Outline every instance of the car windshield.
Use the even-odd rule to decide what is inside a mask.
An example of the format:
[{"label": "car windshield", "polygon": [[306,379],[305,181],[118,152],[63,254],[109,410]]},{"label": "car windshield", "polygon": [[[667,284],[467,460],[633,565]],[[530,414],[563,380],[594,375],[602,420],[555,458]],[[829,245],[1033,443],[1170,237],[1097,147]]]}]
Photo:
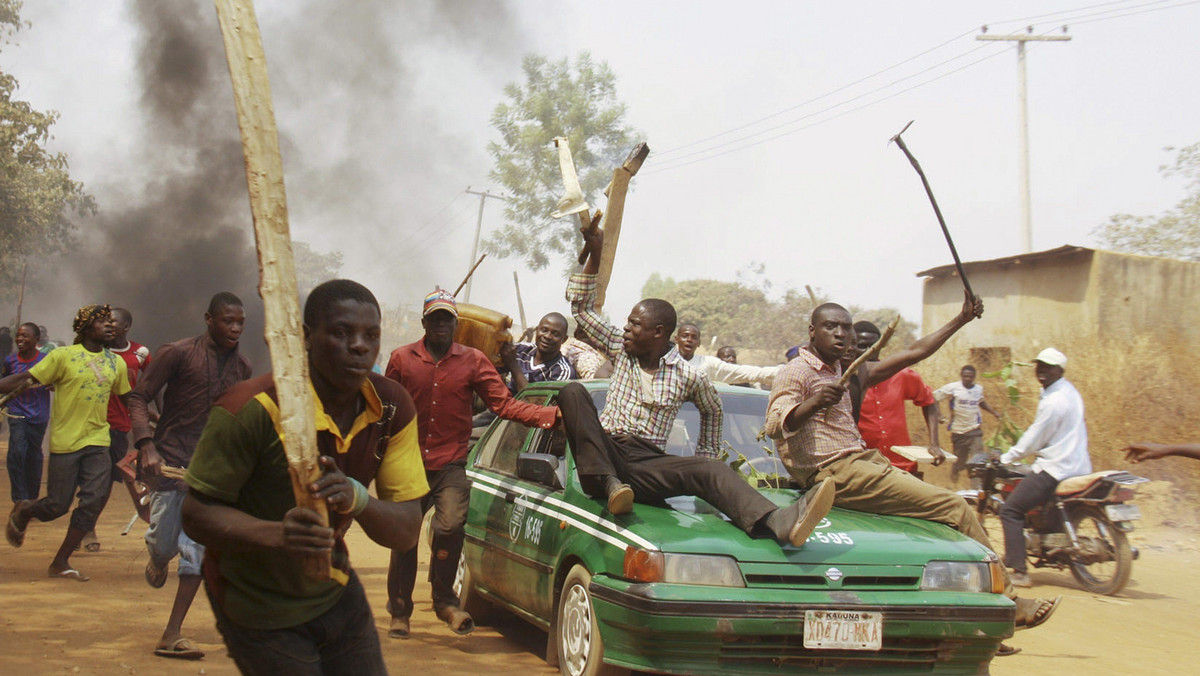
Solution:
[{"label": "car windshield", "polygon": [[[769,476],[788,477],[788,472],[775,454],[772,442],[768,438],[758,439],[764,423],[768,397],[757,391],[747,390],[747,393],[720,392],[724,417],[722,449],[729,455],[724,460],[733,464],[746,475],[754,473]],[[666,451],[672,455],[693,456],[699,438],[700,416],[695,404],[688,402],[680,409],[667,443]],[[592,395],[598,410],[602,410],[605,400],[606,391],[593,391]],[[739,455],[746,459],[738,465]]]}]

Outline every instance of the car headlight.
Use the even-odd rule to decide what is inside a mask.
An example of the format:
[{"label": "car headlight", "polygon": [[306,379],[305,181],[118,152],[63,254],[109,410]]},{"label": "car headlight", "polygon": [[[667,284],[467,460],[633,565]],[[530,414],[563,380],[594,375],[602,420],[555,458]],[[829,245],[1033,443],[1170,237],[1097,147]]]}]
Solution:
[{"label": "car headlight", "polygon": [[993,593],[1001,593],[1003,589],[1003,579],[999,561],[975,562],[933,561],[925,564],[920,587],[924,591],[947,591]]},{"label": "car headlight", "polygon": [[745,587],[745,581],[735,560],[727,556],[676,554],[645,550],[634,547],[628,547],[625,554],[623,572],[625,578],[639,582],[657,582],[730,587]]}]

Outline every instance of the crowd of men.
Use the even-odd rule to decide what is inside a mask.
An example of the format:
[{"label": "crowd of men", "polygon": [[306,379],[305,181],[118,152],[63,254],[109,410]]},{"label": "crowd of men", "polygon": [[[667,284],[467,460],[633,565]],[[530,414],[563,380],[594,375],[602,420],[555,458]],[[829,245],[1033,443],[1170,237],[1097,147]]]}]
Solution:
[{"label": "crowd of men", "polygon": [[[386,673],[372,616],[343,538],[352,520],[392,554],[387,576],[389,637],[408,638],[416,579],[418,527],[432,510],[429,577],[434,611],[454,633],[470,633],[475,625],[453,590],[470,494],[465,465],[479,401],[490,415],[565,432],[583,489],[615,515],[680,494],[702,497],[751,536],[800,548],[832,507],[926,519],[946,524],[993,549],[975,513],[957,493],[922,481],[914,463],[891,450],[910,445],[903,402],[923,408],[934,465],[944,460],[937,429],[949,421],[956,481],[968,456],[982,452],[980,411],[998,415],[984,400],[973,366],[963,366],[960,380],[932,391],[911,368],[984,312],[981,300],[968,294],[958,315],[938,330],[861,367],[845,385],[842,371],[881,334],[833,302],[814,308],[806,342],[790,350],[786,364],[767,367],[740,365],[731,345],[711,357],[699,355],[700,326],[679,322],[670,302],[648,298],[633,306],[623,327],[610,325],[595,309],[602,232],[584,232],[583,267],[568,280],[566,294],[577,329],[557,311],[540,318],[531,341],[503,346],[498,369],[481,351],[454,341],[460,313],[453,295],[437,289],[422,302],[422,338],[392,350],[383,374],[372,372],[381,350],[380,306],[371,291],[349,279],[325,282],[305,299],[303,325],[323,475],[308,490],[329,506],[329,520],[296,504],[280,435],[278,402],[271,374],[256,376],[238,348],[246,321],[241,301],[229,292],[216,293],[203,315],[204,332],[163,345],[154,354],[128,337],[134,319],[127,309],[87,305],[74,316],[74,344],[43,352],[37,348],[44,331],[32,322],[18,326],[0,384],[0,394],[12,392],[8,465],[14,504],[6,525],[7,542],[20,548],[32,521],[54,521],[75,505],[63,542],[47,569],[50,577],[88,581],[69,559],[79,546],[100,546],[93,529],[116,483],[124,483],[147,521],[145,579],[152,588],[165,586],[170,561],[178,556],[178,584],[166,625],[153,650],[163,657],[198,659],[204,655],[183,633],[184,618],[203,585],[229,652],[243,673],[320,673],[351,664],[359,674]],[[1004,460],[1036,455],[1035,473],[1011,498],[1002,515],[1009,570],[1004,590],[1016,603],[1016,628],[1035,627],[1049,619],[1061,599],[1021,599],[1012,587],[1029,585],[1020,526],[1024,511],[1044,500],[1061,479],[1090,471],[1081,398],[1063,377],[1066,355],[1049,348],[1035,360],[1043,393],[1034,424]],[[722,412],[714,381],[770,389],[764,429],[801,493],[795,503],[779,509],[717,457],[722,435]],[[513,396],[530,383],[611,377],[606,406],[600,411],[579,384],[565,385],[553,407],[526,403]],[[700,411],[700,433],[694,456],[680,457],[663,452],[677,412],[688,401]],[[331,566],[324,580],[306,573],[305,559],[328,555]],[[43,436],[50,431],[46,495],[40,498]],[[943,418],[937,400],[949,400],[950,418]]]}]

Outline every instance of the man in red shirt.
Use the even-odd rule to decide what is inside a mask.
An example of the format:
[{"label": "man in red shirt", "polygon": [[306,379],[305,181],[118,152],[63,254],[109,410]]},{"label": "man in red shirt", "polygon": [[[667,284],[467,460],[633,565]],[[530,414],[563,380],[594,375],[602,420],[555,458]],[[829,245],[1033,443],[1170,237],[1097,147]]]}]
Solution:
[{"label": "man in red shirt", "polygon": [[[472,617],[459,607],[460,601],[452,589],[462,548],[469,497],[465,466],[472,423],[472,394],[477,394],[498,417],[544,428],[555,426],[559,410],[516,401],[487,357],[481,351],[454,342],[458,311],[452,294],[439,289],[425,297],[422,324],[426,335],[419,341],[394,349],[384,375],[403,384],[416,404],[419,440],[430,491],[422,500],[422,512],[433,509],[430,575],[434,612],[458,634],[470,633],[474,627]],[[388,610],[392,617],[389,637],[407,638],[417,569],[417,546],[405,552],[393,550],[388,575]]]},{"label": "man in red shirt", "polygon": [[[859,430],[868,448],[879,450],[893,466],[920,477],[918,463],[892,451],[892,446],[911,446],[907,423],[904,402],[909,401],[922,408],[930,440],[929,450],[934,459],[933,464],[938,465],[945,459],[938,438],[939,408],[931,390],[916,372],[909,368],[903,368],[894,375],[866,389],[862,395],[861,406],[857,422]],[[856,356],[871,347],[881,336],[879,329],[870,321],[861,321],[854,324],[857,340]],[[878,362],[878,356],[872,362]]]},{"label": "man in red shirt", "polygon": [[[149,522],[149,505],[141,502],[133,477],[125,474],[118,466],[129,451],[129,433],[132,428],[130,412],[120,397],[113,396],[109,399],[107,419],[110,429],[110,443],[109,450],[112,461],[112,483],[124,483],[139,515],[144,521]],[[112,310],[113,326],[113,339],[107,343],[108,350],[125,360],[130,387],[135,387],[140,373],[150,365],[150,351],[144,346],[127,338],[133,319],[130,310],[115,306]],[[83,548],[90,552],[97,552],[102,548],[94,529],[83,539]]]}]

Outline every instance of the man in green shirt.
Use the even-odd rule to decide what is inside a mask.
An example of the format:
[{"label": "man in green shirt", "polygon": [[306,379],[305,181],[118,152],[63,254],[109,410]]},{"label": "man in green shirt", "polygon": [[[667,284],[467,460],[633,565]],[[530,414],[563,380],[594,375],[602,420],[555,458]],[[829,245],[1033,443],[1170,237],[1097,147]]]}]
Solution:
[{"label": "man in green shirt", "polygon": [[[374,620],[361,584],[350,566],[344,534],[354,520],[376,544],[403,551],[416,546],[422,513],[419,499],[429,491],[417,438],[415,407],[404,387],[370,371],[378,354],[381,328],[378,302],[368,289],[350,280],[333,280],[316,287],[305,302],[304,325],[322,477],[308,486],[313,497],[327,501],[330,523],[327,527],[315,511],[296,506],[284,450],[277,431],[279,413],[271,374],[234,384],[215,404],[187,471],[188,494],[183,503],[183,526],[188,536],[206,547],[203,571],[207,593],[229,653],[244,674],[386,673]],[[307,576],[302,567],[304,556],[331,553],[332,566],[327,581]],[[366,487],[375,480],[377,498],[369,497]]]},{"label": "man in green shirt", "polygon": [[24,500],[15,503],[6,527],[6,539],[14,547],[21,547],[29,520],[50,521],[66,514],[78,489],[78,504],[71,517],[69,528],[61,546],[49,567],[49,575],[84,582],[90,578],[70,566],[69,558],[95,524],[109,496],[111,467],[108,451],[110,436],[107,414],[110,395],[125,396],[130,390],[125,362],[104,346],[113,336],[112,314],[109,305],[89,305],[79,309],[74,320],[75,344],[52,351],[28,371],[0,379],[0,395],[28,385],[56,387],[51,408],[50,435],[50,456],[47,478],[47,495],[36,502]]}]

